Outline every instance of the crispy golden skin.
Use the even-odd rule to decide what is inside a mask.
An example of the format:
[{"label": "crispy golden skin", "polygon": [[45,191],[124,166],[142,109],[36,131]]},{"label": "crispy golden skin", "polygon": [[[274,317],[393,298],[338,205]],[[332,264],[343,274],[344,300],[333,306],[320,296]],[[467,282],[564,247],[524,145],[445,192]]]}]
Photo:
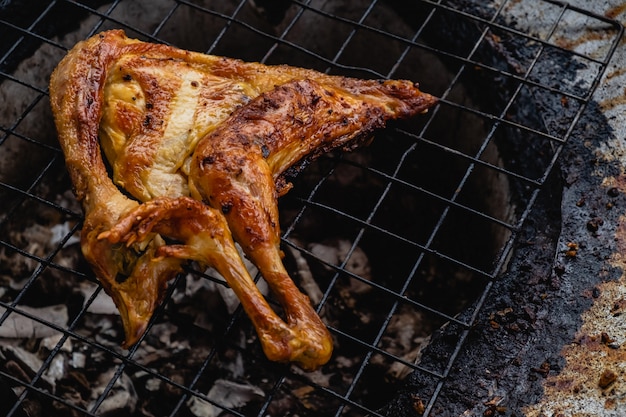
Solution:
[{"label": "crispy golden skin", "polygon": [[[50,82],[51,103],[60,140],[77,197],[82,202],[85,218],[81,239],[81,247],[97,276],[120,310],[128,346],[138,340],[161,297],[167,281],[180,271],[182,261],[195,260],[218,269],[239,298],[256,329],[266,356],[275,361],[293,361],[309,371],[326,363],[332,352],[332,337],[309,302],[290,279],[281,260],[277,198],[291,188],[283,176],[287,169],[335,148],[352,149],[391,119],[404,118],[424,112],[436,102],[435,98],[420,91],[413,82],[361,80],[325,75],[314,71],[286,66],[269,66],[180,50],[172,47],[129,39],[120,31],[107,31],[76,45],[55,69]],[[286,320],[282,320],[267,303],[254,284],[234,246],[233,237],[258,268],[283,307]],[[113,179],[109,177],[101,152],[101,146],[111,166]],[[178,244],[167,244],[163,237],[176,240]]]}]

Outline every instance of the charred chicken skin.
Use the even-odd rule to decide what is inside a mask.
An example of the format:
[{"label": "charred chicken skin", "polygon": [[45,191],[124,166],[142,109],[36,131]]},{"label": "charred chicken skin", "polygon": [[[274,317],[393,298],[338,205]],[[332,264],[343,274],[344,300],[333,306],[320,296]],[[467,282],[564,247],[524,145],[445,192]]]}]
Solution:
[{"label": "charred chicken skin", "polygon": [[[288,66],[269,66],[198,53],[127,38],[122,31],[108,31],[75,45],[54,71],[50,83],[51,104],[60,141],[77,198],[81,201],[85,217],[81,235],[81,248],[100,282],[116,303],[124,326],[127,347],[138,341],[161,298],[168,280],[180,272],[183,262],[193,260],[215,268],[227,281],[254,325],[266,356],[273,361],[292,362],[312,371],[330,360],[333,339],[307,298],[291,280],[282,263],[277,199],[291,188],[284,173],[332,149],[354,149],[389,120],[409,117],[427,111],[437,100],[419,90],[413,82],[351,79]],[[235,245],[235,240],[259,270],[283,308],[284,320],[271,308],[252,280]],[[112,175],[108,171],[102,153],[108,161]]]}]

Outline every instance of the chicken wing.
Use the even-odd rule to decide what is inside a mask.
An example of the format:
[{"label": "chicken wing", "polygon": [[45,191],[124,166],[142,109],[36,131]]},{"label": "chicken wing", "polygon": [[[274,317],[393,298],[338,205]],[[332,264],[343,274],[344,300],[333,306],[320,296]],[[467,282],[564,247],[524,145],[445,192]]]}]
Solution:
[{"label": "chicken wing", "polygon": [[[266,355],[272,360],[296,362],[305,369],[312,370],[329,361],[333,339],[305,295],[300,292],[282,265],[277,198],[291,188],[284,173],[334,148],[349,150],[360,144],[389,120],[409,117],[424,112],[437,101],[409,81],[356,80],[288,66],[270,66],[185,51],[172,47],[129,39],[120,31],[108,31],[76,45],[61,62],[50,80],[51,101],[59,136],[78,199],[82,201],[86,219],[81,238],[82,249],[104,287],[119,307],[126,334],[126,346],[136,342],[160,299],[167,281],[179,271],[184,260],[195,260],[218,269],[235,292],[256,329]],[[284,309],[285,321],[271,309],[256,287],[235,248],[233,237],[260,271]],[[99,146],[103,149],[113,172],[110,179]],[[166,244],[164,238],[176,240],[178,244]]]}]

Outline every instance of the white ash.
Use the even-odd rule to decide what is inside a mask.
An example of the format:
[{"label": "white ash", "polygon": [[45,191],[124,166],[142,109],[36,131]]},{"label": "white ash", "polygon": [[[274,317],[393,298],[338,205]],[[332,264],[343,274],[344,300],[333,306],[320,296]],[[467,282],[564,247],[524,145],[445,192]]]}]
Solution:
[{"label": "white ash", "polygon": [[[228,313],[231,314],[236,310],[240,303],[239,299],[232,290],[228,286],[215,283],[211,281],[206,281],[204,285],[208,288],[219,292],[225,302]],[[251,277],[256,277],[259,272],[255,265],[246,258],[239,244],[236,244],[237,249]],[[267,296],[269,292],[269,288],[266,282],[260,277],[256,285],[264,296]],[[210,267],[204,272],[208,275],[218,277],[225,285],[226,281],[214,268]]]},{"label": "white ash", "polygon": [[[296,239],[291,240],[298,246],[303,247],[319,259],[326,270],[332,271],[331,265],[339,267],[361,278],[361,280],[350,277],[348,286],[341,287],[340,294],[347,302],[349,306],[354,307],[354,295],[362,294],[371,290],[371,286],[365,282],[371,280],[371,266],[367,255],[364,250],[345,239],[337,238],[333,238],[320,242],[313,242],[306,244]],[[297,267],[297,273],[300,279],[300,285],[315,305],[321,301],[323,294],[306,260],[298,250],[289,247],[290,254],[294,257]]]},{"label": "white ash", "polygon": [[81,211],[80,203],[78,201],[71,190],[67,190],[57,194],[54,200],[55,204],[68,210],[75,213],[80,213]]},{"label": "white ash", "polygon": [[146,381],[145,388],[150,392],[158,392],[162,385],[162,383],[161,379],[157,378],[150,378]]},{"label": "white ash", "polygon": [[[55,247],[64,240],[71,231],[71,227],[69,222],[63,222],[65,223],[55,225],[50,228],[51,235],[49,244],[53,247]],[[69,237],[65,243],[65,246],[68,246],[80,243],[80,238],[75,235]]]},{"label": "white ash", "polygon": [[[37,339],[60,334],[50,325],[52,325],[63,328],[67,325],[68,317],[67,305],[56,305],[38,308],[25,306],[19,306],[18,310],[22,311],[35,317],[41,318],[44,322],[35,321],[17,311],[11,312],[0,327],[0,338],[33,338]],[[0,306],[0,316],[6,312],[6,308]]]},{"label": "white ash", "polygon": [[[137,403],[137,394],[132,381],[128,375],[122,373],[116,380],[110,392],[98,408],[98,415],[131,415],[135,411]],[[91,398],[92,402],[89,409],[92,409],[98,399],[104,392],[106,387],[113,378],[116,370],[112,369],[100,375],[92,392]]]},{"label": "white ash", "polygon": [[[228,371],[232,377],[236,379],[243,378],[246,372],[246,366],[241,351],[234,351],[234,354],[231,355],[228,362],[222,365],[224,369]],[[233,338],[236,339],[239,346],[245,346],[246,338],[245,334],[243,332],[239,332],[236,334],[233,333]]]},{"label": "white ash", "polygon": [[[371,281],[371,269],[369,260],[365,252],[358,246],[354,246],[350,241],[343,239],[332,239],[321,243],[312,243],[307,246],[311,253],[325,262],[331,265],[342,266],[347,271],[367,281]],[[349,288],[341,289],[347,293],[341,295],[349,297],[349,294],[361,294],[370,290],[371,286],[361,280],[350,278]]]},{"label": "white ash", "polygon": [[106,294],[102,289],[95,284],[90,282],[81,282],[79,288],[80,293],[84,296],[85,303],[91,298],[95,291],[99,291],[94,300],[89,305],[87,308],[87,313],[109,315],[119,315],[119,312],[111,297]]},{"label": "white ash", "polygon": [[[1,282],[8,282],[10,287],[15,290],[21,290],[27,279],[32,273],[32,271],[40,264],[35,258],[25,257],[16,252],[10,251],[3,245],[0,249],[0,276]],[[11,241],[17,246],[23,247],[26,252],[40,258],[45,257],[51,249],[50,244],[52,236],[49,225],[38,224],[36,223],[20,231],[10,231],[8,238]]]},{"label": "white ash", "polygon": [[[45,348],[47,351],[51,351],[57,347],[64,335],[60,333],[56,334],[42,338],[39,345],[40,350]],[[71,353],[73,349],[72,338],[67,337],[63,343],[59,350],[67,353]]]},{"label": "white ash", "polygon": [[302,255],[301,252],[287,245],[287,249],[295,260],[296,266],[296,274],[300,279],[299,283],[304,293],[308,295],[312,303],[315,305],[319,304],[323,297],[323,293],[314,278],[307,261]]},{"label": "white ash", "polygon": [[172,295],[171,299],[174,303],[179,304],[183,303],[185,301],[190,297],[202,291],[206,290],[210,287],[208,281],[208,280],[193,274],[187,274],[184,279],[184,283],[181,289],[180,285]]},{"label": "white ash", "polygon": [[84,353],[80,352],[72,352],[71,354],[71,358],[69,364],[72,368],[79,369],[85,368],[87,357]]},{"label": "white ash", "polygon": [[[7,345],[0,345],[0,356],[3,360],[3,362],[12,361],[19,367],[24,374],[30,378],[34,377],[37,372],[41,369],[43,362],[38,356],[30,352],[19,346]],[[44,373],[41,378],[45,384],[45,388],[51,390],[53,389],[55,383],[55,379]]]},{"label": "white ash", "polygon": [[259,387],[248,384],[242,384],[222,379],[217,379],[207,394],[207,398],[219,405],[219,407],[205,400],[198,397],[192,397],[187,402],[190,412],[197,417],[218,417],[224,410],[224,408],[238,408],[243,406],[254,399],[263,398],[265,394]]},{"label": "white ash", "polygon": [[56,354],[53,358],[48,367],[42,377],[47,380],[54,387],[56,384],[56,382],[64,377],[66,373],[67,361],[65,355],[61,354]]},{"label": "white ash", "polygon": [[[385,351],[398,357],[409,363],[415,364],[420,362],[422,349],[428,345],[432,330],[424,326],[429,320],[425,320],[421,311],[403,305],[398,310],[391,320],[381,341],[381,345]],[[391,376],[397,379],[402,379],[412,371],[412,368],[398,361],[394,361],[387,369],[387,375]],[[384,365],[384,358],[378,354],[372,357],[372,363]]]},{"label": "white ash", "polygon": [[371,280],[371,269],[368,258],[364,251],[358,246],[354,246],[353,243],[345,239],[330,239],[321,243],[311,243],[306,246],[313,254],[328,264],[339,266],[345,263],[344,269],[367,280]]},{"label": "white ash", "polygon": [[[20,291],[41,263],[36,258],[46,259],[51,252],[55,250],[62,240],[68,239],[63,248],[54,259],[55,263],[62,267],[72,268],[76,266],[81,256],[77,243],[79,238],[74,235],[68,237],[72,227],[70,222],[59,223],[59,217],[49,210],[43,208],[38,215],[40,223],[36,223],[35,217],[28,220],[28,224],[20,230],[18,226],[9,230],[7,238],[16,246],[33,256],[25,256],[4,246],[0,247],[0,282],[13,290]],[[45,273],[56,278],[61,278],[62,272],[55,268],[48,268]]]},{"label": "white ash", "polygon": [[34,376],[41,367],[44,362],[34,354],[25,350],[22,347],[18,346],[5,345],[0,347],[0,351],[6,359],[12,360],[16,361],[29,376]]}]

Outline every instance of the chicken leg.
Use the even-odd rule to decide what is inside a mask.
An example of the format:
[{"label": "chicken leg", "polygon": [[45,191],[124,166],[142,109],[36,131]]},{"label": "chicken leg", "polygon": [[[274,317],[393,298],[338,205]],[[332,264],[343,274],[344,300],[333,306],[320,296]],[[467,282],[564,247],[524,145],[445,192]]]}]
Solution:
[{"label": "chicken leg", "polygon": [[[256,328],[267,356],[272,360],[296,362],[306,369],[315,369],[327,361],[333,349],[330,335],[308,300],[291,281],[281,261],[277,198],[291,189],[284,173],[301,169],[307,161],[334,148],[350,150],[366,140],[390,119],[405,118],[424,112],[437,101],[409,81],[358,80],[287,66],[270,66],[191,52],[127,38],[121,30],[104,32],[76,45],[55,69],[50,82],[51,103],[60,140],[74,189],[86,215],[80,245],[105,290],[112,296],[122,316],[127,346],[136,342],[160,300],[167,281],[180,271],[183,260],[196,260],[216,268],[233,288]],[[254,285],[232,245],[231,234],[261,272],[285,310],[286,323],[273,312]],[[111,180],[101,154],[101,147],[108,160],[113,175]],[[163,237],[178,240],[178,245],[167,244]]]},{"label": "chicken leg", "polygon": [[144,332],[149,318],[161,300],[166,283],[181,269],[181,261],[176,258],[155,259],[155,252],[164,242],[155,235],[138,245],[117,245],[98,238],[101,233],[110,229],[125,215],[140,206],[136,201],[125,196],[110,179],[100,151],[98,132],[103,103],[102,90],[96,87],[103,85],[109,64],[118,54],[118,50],[94,37],[84,44],[86,48],[77,49],[62,61],[52,75],[50,100],[61,145],[75,193],[82,206],[85,216],[81,233],[81,250],[107,293],[112,297],[120,313],[126,336],[126,346],[133,344]]},{"label": "chicken leg", "polygon": [[[323,85],[311,80],[300,80],[284,84],[262,95],[238,110],[212,133],[200,141],[194,153],[190,176],[190,187],[197,199],[201,199],[211,206],[221,210],[236,241],[240,243],[245,253],[258,268],[283,307],[290,329],[298,328],[299,333],[311,333],[310,340],[324,340],[319,321],[307,298],[294,285],[281,261],[279,220],[277,199],[280,192],[286,192],[290,185],[278,180],[284,172],[296,162],[336,147],[349,148],[368,138],[374,129],[382,126],[387,119],[405,111],[419,111],[419,106],[406,104],[411,99],[420,100],[412,86],[396,82],[376,83],[365,89],[363,84],[358,84],[358,97],[349,82],[344,86]],[[381,106],[381,97],[388,101]],[[277,182],[282,185],[277,190]]]},{"label": "chicken leg", "polygon": [[116,224],[111,230],[102,233],[99,237],[113,243],[121,242],[131,245],[148,237],[155,232],[184,243],[162,246],[156,251],[157,260],[161,257],[197,261],[214,267],[222,275],[241,302],[242,306],[255,327],[265,354],[270,360],[296,363],[306,370],[313,370],[328,361],[332,352],[332,340],[328,331],[310,305],[309,301],[288,278],[276,294],[291,294],[281,299],[286,309],[287,322],[283,321],[271,308],[249,275],[232,239],[225,219],[220,212],[192,198],[181,197],[177,198],[157,198],[143,204]]}]

